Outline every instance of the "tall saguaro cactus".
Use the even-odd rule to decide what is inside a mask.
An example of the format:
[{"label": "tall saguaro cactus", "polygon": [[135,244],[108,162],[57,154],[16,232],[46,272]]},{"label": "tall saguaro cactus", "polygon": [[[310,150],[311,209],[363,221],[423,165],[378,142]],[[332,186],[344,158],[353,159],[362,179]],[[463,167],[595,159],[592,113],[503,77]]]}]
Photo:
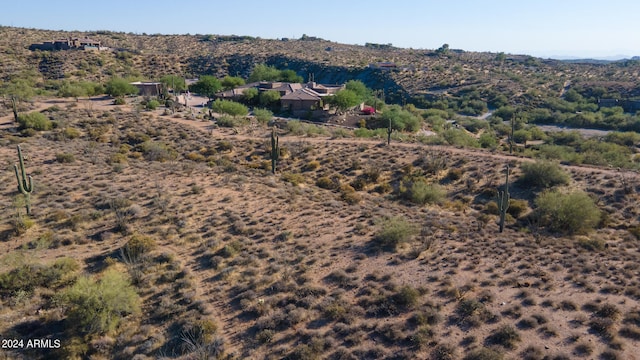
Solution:
[{"label": "tall saguaro cactus", "polygon": [[497,200],[498,206],[500,213],[499,232],[502,233],[504,228],[504,224],[506,215],[509,205],[510,196],[509,191],[509,173],[510,169],[507,163],[506,173],[506,177],[505,181],[504,190],[498,192],[497,196]]},{"label": "tall saguaro cactus", "polygon": [[18,185],[18,190],[23,194],[25,198],[27,215],[31,215],[31,211],[30,196],[33,190],[33,183],[31,175],[27,177],[25,170],[24,161],[21,150],[20,146],[18,144],[17,148],[19,160],[20,168],[20,174],[18,170],[18,166],[14,163],[14,168]]},{"label": "tall saguaro cactus", "polygon": [[387,131],[387,145],[390,145],[392,130],[393,132],[391,118],[389,118],[388,126]]},{"label": "tall saguaro cactus", "polygon": [[271,141],[271,155],[272,169],[272,173],[275,174],[276,170],[277,163],[279,159],[280,153],[279,142],[279,138],[276,132],[276,128],[274,127],[272,128]]}]

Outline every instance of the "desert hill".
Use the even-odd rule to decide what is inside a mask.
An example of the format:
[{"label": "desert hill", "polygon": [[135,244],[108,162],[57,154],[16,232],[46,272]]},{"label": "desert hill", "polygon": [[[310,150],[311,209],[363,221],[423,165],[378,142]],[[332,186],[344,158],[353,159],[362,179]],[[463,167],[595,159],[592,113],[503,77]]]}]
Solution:
[{"label": "desert hill", "polygon": [[[377,91],[384,89],[389,101],[412,102],[474,94],[473,100],[534,106],[551,98],[575,117],[587,114],[632,122],[635,116],[611,109],[606,115],[584,99],[591,92],[629,98],[638,94],[638,63],[576,64],[512,55],[345,45],[314,38],[275,40],[206,35],[139,35],[109,32],[75,33],[1,27],[0,32],[0,80],[32,79],[39,92],[19,105],[21,114],[34,122],[16,124],[9,108],[0,112],[0,158],[4,163],[0,196],[0,292],[0,335],[13,341],[0,354],[11,359],[589,359],[630,359],[640,350],[639,213],[638,135],[624,131],[589,140],[570,132],[550,134],[521,126],[541,139],[524,138],[511,156],[504,138],[510,127],[498,118],[485,148],[480,148],[481,137],[489,133],[486,119],[455,117],[456,124],[446,125],[449,113],[438,108],[396,107],[421,121],[416,133],[394,131],[390,145],[374,129],[319,126],[298,121],[261,121],[258,116],[229,117],[227,125],[209,120],[206,109],[145,108],[140,97],[123,98],[120,106],[110,97],[57,98],[46,89],[63,79],[105,81],[115,75],[151,79],[167,74],[247,75],[257,62],[295,69],[302,76],[312,71],[317,81],[338,82],[358,78]],[[69,37],[88,37],[111,49],[99,51],[30,51],[29,44]],[[575,101],[559,102],[560,95],[573,87],[582,89]],[[275,173],[271,169],[274,153],[278,157]]]},{"label": "desert hill", "polygon": [[[556,60],[547,60],[521,55],[482,53],[451,50],[446,51],[396,48],[392,46],[373,44],[362,46],[341,44],[312,37],[272,40],[239,36],[199,35],[140,35],[107,31],[85,32],[68,32],[0,27],[0,55],[3,65],[0,71],[0,79],[6,79],[21,72],[39,72],[44,79],[64,77],[104,81],[113,76],[137,77],[152,80],[171,73],[193,78],[203,74],[248,76],[255,64],[264,63],[281,68],[291,68],[306,79],[312,73],[316,81],[327,83],[342,83],[357,78],[374,90],[385,90],[388,100],[394,102],[410,101],[420,104],[423,100],[447,96],[459,96],[470,91],[479,91],[484,101],[491,103],[500,95],[505,96],[508,104],[535,103],[540,96],[558,96],[568,80],[576,87],[603,87],[613,95],[622,98],[640,95],[638,88],[639,62],[631,60],[607,64],[572,64]],[[43,52],[27,50],[31,44],[69,37],[87,37],[96,40],[113,51],[92,52],[74,51]],[[392,62],[393,68],[383,70],[369,65]]]}]

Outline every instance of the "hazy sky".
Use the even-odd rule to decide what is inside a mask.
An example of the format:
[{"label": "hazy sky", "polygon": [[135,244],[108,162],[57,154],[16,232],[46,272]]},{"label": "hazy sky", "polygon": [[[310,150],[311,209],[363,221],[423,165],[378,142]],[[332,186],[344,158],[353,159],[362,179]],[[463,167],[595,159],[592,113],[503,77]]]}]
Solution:
[{"label": "hazy sky", "polygon": [[523,54],[545,57],[555,56],[606,57],[621,55],[640,56],[640,1],[636,0],[465,0],[366,1],[326,0],[318,1],[298,0],[260,1],[256,0],[222,1],[211,0],[171,1],[118,0],[96,1],[19,0],[15,1],[3,1],[0,11],[0,25],[57,30],[106,30],[153,34],[230,34],[258,36],[264,38],[298,38],[303,34],[348,44],[391,43],[395,46],[428,49],[435,49],[446,43],[455,49]]}]

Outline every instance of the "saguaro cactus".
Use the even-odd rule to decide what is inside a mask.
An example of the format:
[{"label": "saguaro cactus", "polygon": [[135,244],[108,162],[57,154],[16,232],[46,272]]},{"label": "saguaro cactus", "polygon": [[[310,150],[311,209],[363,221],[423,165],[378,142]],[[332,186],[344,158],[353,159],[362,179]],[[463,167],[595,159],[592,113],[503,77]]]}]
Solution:
[{"label": "saguaro cactus", "polygon": [[33,183],[31,175],[27,177],[25,170],[24,161],[21,150],[20,146],[18,144],[17,148],[19,160],[20,168],[20,175],[18,171],[18,166],[14,163],[14,168],[18,185],[18,190],[23,194],[25,198],[27,215],[31,215],[31,211],[30,196],[33,190]]},{"label": "saguaro cactus", "polygon": [[387,145],[390,145],[392,130],[393,132],[391,118],[389,118],[388,126],[387,131]]},{"label": "saguaro cactus", "polygon": [[504,224],[506,215],[509,205],[510,196],[509,191],[509,166],[507,163],[506,174],[506,178],[504,187],[504,191],[499,191],[497,195],[497,200],[498,206],[500,213],[499,232],[502,233],[504,228]]},{"label": "saguaro cactus", "polygon": [[277,163],[279,159],[280,153],[279,142],[279,138],[276,132],[276,128],[274,127],[272,128],[271,141],[271,155],[272,169],[272,173],[275,174],[276,170]]}]

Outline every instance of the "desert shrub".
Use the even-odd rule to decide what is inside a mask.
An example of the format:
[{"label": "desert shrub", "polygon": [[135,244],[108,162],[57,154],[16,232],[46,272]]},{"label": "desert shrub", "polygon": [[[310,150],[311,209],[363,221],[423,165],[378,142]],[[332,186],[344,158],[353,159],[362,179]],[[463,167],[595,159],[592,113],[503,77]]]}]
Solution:
[{"label": "desert shrub", "polygon": [[526,200],[518,199],[510,199],[509,202],[509,206],[506,212],[515,218],[517,218],[528,210],[528,203]]},{"label": "desert shrub", "polygon": [[544,192],[535,199],[538,215],[542,217],[543,222],[547,223],[551,230],[568,234],[589,233],[599,222],[601,217],[601,213],[591,197],[586,193],[582,191],[575,191],[568,193],[563,193],[558,190]]},{"label": "desert shrub", "polygon": [[79,268],[78,264],[74,259],[65,257],[58,259],[50,265],[36,264],[25,264],[15,268],[8,272],[0,274],[0,295],[9,295],[19,290],[29,292],[33,291],[37,287],[55,288],[65,284],[73,280],[76,272]]},{"label": "desert shrub", "polygon": [[481,349],[474,350],[468,353],[462,360],[501,360],[504,358],[502,354],[494,350],[487,348],[479,348]]},{"label": "desert shrub", "polygon": [[144,235],[138,234],[134,234],[131,238],[123,247],[121,251],[124,258],[128,261],[134,262],[138,262],[149,254],[155,247],[155,241],[152,237]]},{"label": "desert shrub", "polygon": [[156,161],[163,162],[173,160],[177,157],[177,152],[172,148],[168,145],[163,143],[152,141],[145,141],[144,143],[140,144],[139,148],[144,155],[147,160],[152,161]]},{"label": "desert shrub", "polygon": [[341,198],[342,200],[351,205],[359,203],[362,199],[362,197],[358,192],[357,193],[353,187],[347,184],[343,184],[345,185],[340,186]]},{"label": "desert shrub", "polygon": [[79,332],[92,334],[109,333],[114,331],[124,316],[131,314],[136,314],[140,312],[140,299],[125,275],[116,269],[110,268],[103,273],[98,281],[88,277],[82,277],[72,286],[60,294],[60,301],[68,310],[69,324],[76,327]]},{"label": "desert shrub", "polygon": [[445,154],[434,151],[428,151],[420,156],[417,160],[414,161],[413,166],[419,167],[427,174],[433,175],[437,175],[441,171],[447,169],[447,157]]},{"label": "desert shrub", "polygon": [[147,102],[146,101],[145,109],[150,110],[156,110],[160,104],[157,100],[153,99],[155,100],[151,100]]},{"label": "desert shrub", "polygon": [[475,138],[468,134],[464,131],[460,129],[448,129],[441,133],[441,134],[447,142],[449,144],[454,146],[465,147],[478,147],[480,146],[478,142]]},{"label": "desert shrub", "polygon": [[504,325],[493,331],[489,337],[487,337],[487,342],[491,344],[498,345],[502,346],[508,349],[515,349],[515,344],[521,340],[520,336],[516,330],[516,329],[509,325]]},{"label": "desert shrub", "polygon": [[282,174],[282,178],[283,180],[292,184],[296,186],[305,182],[304,176],[300,174],[294,173],[286,172]]},{"label": "desert shrub", "polygon": [[316,184],[319,187],[324,189],[333,190],[337,189],[339,185],[334,181],[330,178],[325,176],[326,177],[321,177],[317,179]]},{"label": "desert shrub", "polygon": [[52,129],[53,125],[52,121],[47,118],[47,116],[39,112],[33,112],[29,113],[23,113],[18,116],[18,121],[20,129],[31,129],[40,131],[44,131]]},{"label": "desert shrub", "polygon": [[578,240],[578,245],[579,245],[583,248],[589,251],[601,251],[605,249],[606,242],[603,240],[599,238],[582,238]]},{"label": "desert shrub", "polygon": [[480,136],[478,142],[479,140],[479,145],[483,148],[494,149],[498,146],[498,142],[495,135],[491,132],[483,132]]},{"label": "desert shrub", "polygon": [[388,218],[381,222],[379,230],[374,239],[375,243],[380,247],[385,249],[396,250],[398,246],[409,241],[417,232],[416,227],[401,216],[395,216],[397,217]]},{"label": "desert shrub", "polygon": [[412,308],[417,304],[420,297],[420,292],[416,289],[412,287],[407,285],[402,287],[393,295],[392,300],[395,304],[405,308]]},{"label": "desert shrub", "polygon": [[404,196],[413,203],[421,205],[439,203],[445,198],[446,194],[444,190],[440,185],[431,183],[431,184],[424,181],[419,180],[412,183],[411,187],[407,190],[405,192]]},{"label": "desert shrub", "polygon": [[[35,225],[35,221],[28,216],[16,210],[16,213],[11,217],[10,224],[14,234],[19,236],[25,233],[29,229]],[[21,198],[20,205],[24,205],[24,199]]]},{"label": "desert shrub", "polygon": [[463,170],[458,168],[451,168],[447,173],[446,177],[448,180],[455,181],[461,179],[463,175]]},{"label": "desert shrub", "polygon": [[217,151],[223,152],[224,151],[232,151],[234,147],[232,143],[230,141],[224,140],[222,140],[218,142],[216,147]]},{"label": "desert shrub", "polygon": [[57,163],[73,163],[75,160],[75,156],[71,153],[58,153],[55,155]]},{"label": "desert shrub", "polygon": [[267,109],[262,109],[258,108],[260,109],[254,109],[254,111],[253,112],[257,121],[263,124],[266,124],[273,119],[273,112]]},{"label": "desert shrub", "polygon": [[244,116],[248,114],[248,108],[244,105],[237,102],[225,100],[218,99],[213,102],[211,106],[212,110],[218,113],[227,114],[233,116]]},{"label": "desert shrub", "polygon": [[231,116],[225,115],[223,115],[218,118],[217,117],[216,124],[219,126],[232,128],[240,125],[240,121],[237,119]]},{"label": "desert shrub", "polygon": [[475,299],[461,299],[456,307],[456,318],[459,326],[464,327],[471,328],[480,326],[484,322],[489,322],[495,320],[495,316],[487,310],[486,306],[481,302]]},{"label": "desert shrub", "polygon": [[206,160],[205,156],[198,152],[194,151],[187,153],[185,156],[186,159],[197,162],[203,162]]},{"label": "desert shrub", "polygon": [[456,347],[450,344],[438,344],[433,350],[431,354],[434,360],[452,360],[457,359],[456,354]]},{"label": "desert shrub", "polygon": [[544,188],[546,188],[558,185],[565,185],[569,183],[570,176],[564,171],[563,171],[557,163],[546,161],[535,161],[537,162],[524,163],[521,165],[522,175],[519,180],[526,185]]},{"label": "desert shrub", "polygon": [[493,201],[490,201],[485,204],[485,210],[488,214],[497,215],[500,213],[499,207],[497,203],[498,202],[491,200]]},{"label": "desert shrub", "polygon": [[291,120],[287,122],[286,129],[293,135],[300,136],[304,136],[329,135],[328,130],[324,127],[311,124],[304,123],[296,120]]},{"label": "desert shrub", "polygon": [[114,99],[114,105],[124,105],[126,104],[126,100],[122,97],[118,97]]},{"label": "desert shrub", "polygon": [[320,165],[319,161],[315,160],[311,160],[313,161],[309,161],[304,167],[304,170],[307,171],[312,171],[317,170],[320,166]]},{"label": "desert shrub", "polygon": [[65,127],[62,131],[62,136],[66,139],[74,139],[78,138],[81,135],[79,130],[73,127]]}]

